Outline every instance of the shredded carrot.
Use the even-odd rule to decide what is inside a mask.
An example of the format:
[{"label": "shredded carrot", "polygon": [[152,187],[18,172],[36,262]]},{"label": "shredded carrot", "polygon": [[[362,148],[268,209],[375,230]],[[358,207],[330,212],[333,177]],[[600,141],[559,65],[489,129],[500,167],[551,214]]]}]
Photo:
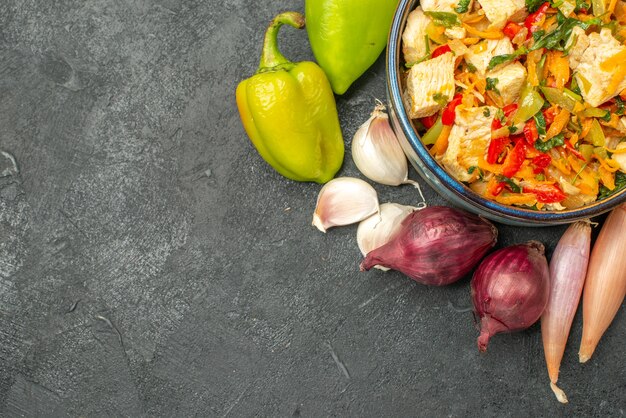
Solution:
[{"label": "shredded carrot", "polygon": [[501,174],[502,170],[502,169],[501,165],[495,164],[490,164],[483,159],[482,157],[478,159],[478,167],[482,169],[483,171],[490,172],[497,174]]},{"label": "shredded carrot", "polygon": [[615,11],[616,3],[617,5],[617,0],[611,0],[607,9],[607,14],[610,16]]},{"label": "shredded carrot", "polygon": [[612,149],[605,147],[603,148],[607,149],[605,150],[613,154],[625,154],[626,152],[626,147],[619,149]]},{"label": "shredded carrot", "polygon": [[565,127],[569,121],[570,117],[570,113],[567,109],[562,109],[559,114],[556,115],[553,122],[550,126],[547,132],[546,136],[546,140],[548,140],[559,134]]},{"label": "shredded carrot", "polygon": [[564,89],[563,88],[570,78],[570,70],[568,58],[564,56],[561,51],[549,51],[547,56],[546,67],[550,73],[554,76],[555,86],[560,89]]},{"label": "shredded carrot", "polygon": [[501,39],[505,36],[501,30],[495,30],[481,31],[468,25],[463,22],[463,26],[467,31],[470,35],[478,37],[485,39]]},{"label": "shredded carrot", "polygon": [[551,164],[561,172],[566,175],[570,175],[572,172],[568,166],[569,165],[564,164],[562,160],[560,159],[553,159],[551,163]]},{"label": "shredded carrot", "polygon": [[615,181],[613,172],[608,171],[603,167],[599,167],[600,180],[604,185],[606,187],[610,190],[613,190],[615,187]]},{"label": "shredded carrot", "polygon": [[585,138],[588,134],[591,128],[593,122],[593,118],[585,118],[582,122],[582,130],[580,136],[581,138]]},{"label": "shredded carrot", "polygon": [[461,41],[466,45],[472,45],[477,44],[480,40],[480,38],[474,37],[467,37],[469,38],[465,38]]},{"label": "shredded carrot", "polygon": [[476,13],[477,14],[470,14],[465,16],[462,20],[465,23],[470,24],[474,24],[479,22],[485,18],[485,15]]},{"label": "shredded carrot", "polygon": [[570,137],[569,142],[574,148],[577,143],[578,143],[579,138],[577,133],[575,133]]},{"label": "shredded carrot", "polygon": [[582,194],[589,195],[597,195],[598,193],[598,187],[593,187],[585,183],[582,183],[577,186],[580,190]]},{"label": "shredded carrot", "polygon": [[594,155],[604,169],[612,173],[616,172],[620,169],[620,165],[614,160],[601,158],[596,154],[594,154]]},{"label": "shredded carrot", "polygon": [[623,63],[626,58],[626,49],[624,49],[619,52],[613,55],[604,61],[600,65],[600,69],[604,71],[611,71],[614,67]]},{"label": "shredded carrot", "polygon": [[442,155],[446,150],[448,146],[448,141],[452,126],[444,125],[442,130],[439,136],[430,151],[431,155]]},{"label": "shredded carrot", "polygon": [[523,205],[532,206],[538,202],[535,195],[528,193],[522,193],[520,194],[502,194],[495,197],[495,199],[498,203],[510,205],[516,204],[519,205]]},{"label": "shredded carrot", "polygon": [[536,50],[529,53],[527,57],[526,63],[528,72],[528,79],[529,83],[533,86],[538,86],[540,81],[537,72],[537,63],[541,60],[542,54],[542,50]]}]

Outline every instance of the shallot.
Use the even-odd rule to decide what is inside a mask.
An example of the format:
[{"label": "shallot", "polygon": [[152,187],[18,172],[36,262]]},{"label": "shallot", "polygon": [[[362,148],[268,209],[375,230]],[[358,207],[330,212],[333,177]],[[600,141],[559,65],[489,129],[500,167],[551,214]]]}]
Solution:
[{"label": "shallot", "polygon": [[622,204],[610,213],[603,226],[591,253],[588,272],[583,293],[583,326],[582,339],[579,354],[579,359],[582,364],[590,359],[601,338],[615,317],[626,295],[626,204]]},{"label": "shallot", "polygon": [[559,401],[567,404],[567,398],[564,392],[556,386],[558,380],[560,366],[574,316],[578,307],[586,275],[589,258],[591,238],[591,227],[589,221],[580,221],[571,225],[566,231],[558,243],[550,261],[550,294],[547,306],[541,318],[541,329],[545,358],[552,389]]},{"label": "shallot", "polygon": [[499,250],[490,255],[480,264],[471,281],[471,294],[475,312],[480,319],[480,335],[477,341],[480,352],[486,351],[490,337],[498,333],[518,331],[528,328],[540,318],[547,304],[550,289],[548,264],[544,254],[544,245],[534,240],[527,243],[508,247]]},{"label": "shallot", "polygon": [[361,265],[362,272],[378,265],[400,271],[419,283],[438,286],[450,284],[464,277],[497,242],[497,230],[493,224],[480,217],[461,210],[447,207],[429,207],[419,211],[413,212],[402,221],[401,228],[388,243],[368,253]]}]

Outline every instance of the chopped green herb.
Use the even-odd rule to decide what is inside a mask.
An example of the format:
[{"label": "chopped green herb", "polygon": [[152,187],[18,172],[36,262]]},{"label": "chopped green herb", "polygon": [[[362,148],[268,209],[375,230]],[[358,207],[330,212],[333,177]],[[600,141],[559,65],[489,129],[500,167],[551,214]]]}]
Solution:
[{"label": "chopped green herb", "polygon": [[480,168],[476,166],[470,166],[468,170],[468,174],[473,174],[476,170],[480,180],[483,180],[484,178],[484,174],[481,168]]},{"label": "chopped green herb", "polygon": [[456,12],[459,13],[459,14],[468,12],[471,0],[460,0],[457,7],[455,9]]},{"label": "chopped green herb", "polygon": [[442,106],[446,106],[449,101],[449,99],[447,95],[444,95],[440,93],[435,93],[432,97],[434,101],[438,104]]},{"label": "chopped green herb", "polygon": [[435,25],[442,26],[448,28],[461,25],[460,21],[457,14],[448,12],[429,11],[423,13],[432,18]]},{"label": "chopped green herb", "polygon": [[508,129],[511,134],[515,133],[516,131],[517,133],[518,128],[515,126],[509,126]]},{"label": "chopped green herb", "polygon": [[570,84],[570,90],[580,96],[582,95],[582,93],[578,84],[577,79],[574,75],[573,73],[572,78],[572,80]]},{"label": "chopped green herb", "polygon": [[572,179],[571,184],[573,184],[574,185],[576,181],[584,169],[587,167],[588,163],[585,163],[576,174],[574,178]]},{"label": "chopped green herb", "polygon": [[506,117],[502,109],[498,109],[496,113],[495,118],[499,120],[503,125],[506,124]]},{"label": "chopped green herb", "polygon": [[566,46],[564,50],[563,51],[563,56],[569,56],[570,53],[572,48],[577,44],[578,38],[578,34],[574,35],[573,34],[571,42],[567,42],[569,43],[569,46]]},{"label": "chopped green herb", "polygon": [[507,54],[499,55],[492,57],[488,65],[488,70],[492,70],[497,66],[502,64],[507,63],[516,59],[520,56],[524,54],[528,53],[528,49],[523,46],[519,48],[512,54]]},{"label": "chopped green herb", "polygon": [[513,180],[512,179],[502,175],[498,175],[497,178],[499,182],[503,182],[507,184],[507,185],[511,190],[512,192],[516,193],[520,193],[522,192],[522,188]]},{"label": "chopped green herb", "polygon": [[587,11],[590,8],[590,4],[585,0],[576,0],[576,7],[575,12]]},{"label": "chopped green herb", "polygon": [[536,140],[534,145],[535,149],[545,153],[546,152],[555,147],[564,145],[564,136],[562,133],[546,141],[542,141],[541,139]]},{"label": "chopped green herb", "polygon": [[477,69],[473,64],[468,62],[466,65],[469,72],[474,73],[478,70]]},{"label": "chopped green herb", "polygon": [[610,111],[606,111],[604,115],[600,118],[603,120],[607,122],[610,122],[611,118],[611,113]]},{"label": "chopped green herb", "polygon": [[544,30],[538,30],[534,32],[533,31],[532,36],[535,42],[542,38],[545,35],[546,31]]},{"label": "chopped green herb", "polygon": [[533,117],[535,121],[537,129],[537,131],[540,137],[544,137],[545,136],[547,132],[546,125],[546,121],[542,112],[537,112]]},{"label": "chopped green herb", "polygon": [[530,49],[530,51],[539,50],[537,49],[545,48],[552,50],[565,51],[565,45],[570,37],[573,28],[577,26],[583,28],[581,29],[586,30],[593,26],[602,25],[602,20],[597,17],[583,22],[574,18],[565,18],[561,24],[553,31],[536,40],[534,44]]},{"label": "chopped green herb", "polygon": [[616,193],[626,187],[626,174],[618,170],[615,174],[615,187],[612,191],[602,184],[599,189],[598,200],[603,199]]},{"label": "chopped green herb", "polygon": [[545,175],[542,173],[535,175],[535,179],[538,181],[545,181]]},{"label": "chopped green herb", "polygon": [[486,80],[486,85],[485,90],[489,91],[493,91],[499,94],[501,94],[500,93],[496,86],[498,84],[499,80],[498,78],[493,78],[487,77]]},{"label": "chopped green herb", "polygon": [[624,115],[625,111],[625,107],[626,107],[624,102],[619,95],[615,97],[617,109],[616,112],[617,115],[620,116]]},{"label": "chopped green herb", "polygon": [[546,0],[525,0],[525,4],[527,9],[529,13],[532,13],[536,11],[545,1]]},{"label": "chopped green herb", "polygon": [[485,108],[484,112],[483,110],[483,115],[486,117],[490,117],[491,113],[489,108]]}]

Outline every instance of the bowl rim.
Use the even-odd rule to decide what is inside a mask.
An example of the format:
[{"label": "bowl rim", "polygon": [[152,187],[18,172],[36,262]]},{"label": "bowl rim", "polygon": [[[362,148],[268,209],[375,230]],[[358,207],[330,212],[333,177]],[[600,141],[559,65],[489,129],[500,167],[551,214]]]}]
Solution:
[{"label": "bowl rim", "polygon": [[386,61],[387,83],[390,103],[407,140],[421,161],[443,186],[455,196],[474,208],[483,210],[496,217],[503,217],[515,221],[528,221],[538,223],[558,223],[571,222],[597,216],[610,210],[626,200],[626,188],[607,198],[579,208],[560,211],[545,211],[519,208],[498,203],[481,197],[461,182],[450,175],[430,154],[414,127],[405,109],[399,73],[402,30],[409,15],[418,0],[400,0],[396,9],[389,34]]}]

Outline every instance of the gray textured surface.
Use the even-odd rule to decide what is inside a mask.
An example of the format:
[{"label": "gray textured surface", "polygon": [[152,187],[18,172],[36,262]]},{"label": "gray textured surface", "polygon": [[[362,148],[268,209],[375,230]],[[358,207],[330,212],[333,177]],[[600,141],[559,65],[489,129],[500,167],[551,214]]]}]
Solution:
[{"label": "gray textured surface", "polygon": [[[3,0],[0,4],[0,148],[16,157],[19,173],[0,155],[0,193],[0,416],[327,416],[624,416],[626,408],[626,316],[622,310],[589,365],[579,366],[576,356],[581,322],[577,316],[560,379],[572,402],[568,407],[557,404],[549,390],[538,329],[494,338],[486,355],[478,355],[471,313],[456,310],[470,305],[468,279],[444,289],[422,287],[396,273],[360,273],[354,226],[321,234],[309,225],[319,185],[290,183],[270,170],[251,147],[240,124],[234,100],[235,83],[255,70],[264,28],[274,14],[285,9],[303,10],[303,1],[63,0]],[[373,107],[374,98],[384,98],[384,66],[381,59],[338,103],[346,143]],[[562,228],[526,229],[501,227],[501,246],[537,237],[552,251]],[[284,53],[295,60],[311,59],[305,31],[288,30],[280,34]],[[381,200],[410,204],[418,198],[412,188],[377,187]],[[348,151],[342,175],[358,176]],[[443,203],[429,190],[425,191],[430,204]],[[344,363],[348,375],[333,360]]]}]

